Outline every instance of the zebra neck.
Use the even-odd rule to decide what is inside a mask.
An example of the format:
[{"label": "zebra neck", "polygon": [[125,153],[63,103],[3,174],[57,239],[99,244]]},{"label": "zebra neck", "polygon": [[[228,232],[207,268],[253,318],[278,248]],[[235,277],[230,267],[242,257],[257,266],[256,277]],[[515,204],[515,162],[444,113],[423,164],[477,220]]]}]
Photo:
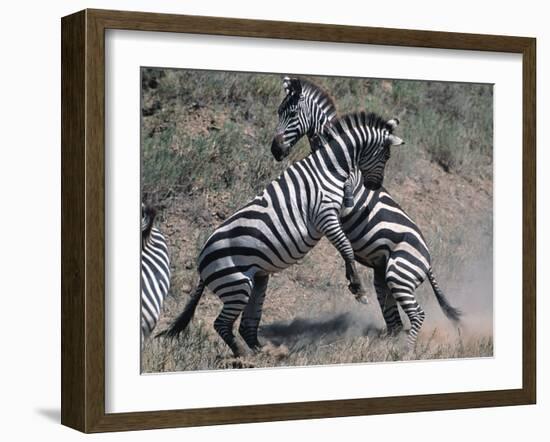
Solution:
[{"label": "zebra neck", "polygon": [[310,125],[309,128],[306,133],[307,136],[309,141],[310,141],[310,144],[312,144],[312,141],[316,140],[318,135],[318,132],[314,126],[315,125]]},{"label": "zebra neck", "polygon": [[310,113],[310,119],[313,120],[309,123],[309,127],[307,133],[308,140],[312,151],[316,151],[323,146],[322,137],[326,127],[330,125],[334,115],[330,118],[326,113],[324,109],[316,102],[312,100],[312,109]]},{"label": "zebra neck", "polygon": [[[322,134],[325,127],[335,115],[335,114],[328,115],[329,108],[325,109],[322,104],[325,102],[325,98],[321,95],[315,96],[314,91],[309,90],[306,96],[305,104],[306,110],[305,114],[307,117],[305,122],[307,126],[307,130],[306,133],[310,141]],[[317,101],[321,99],[321,102]]]},{"label": "zebra neck", "polygon": [[[328,130],[330,140],[324,143],[326,148],[334,152],[335,157],[339,159],[340,164],[346,164],[348,173],[359,170],[361,158],[371,158],[383,144],[385,128],[377,127],[380,123],[375,121],[375,124],[370,124],[371,115],[364,116],[363,114],[344,117],[331,124]],[[367,121],[360,121],[365,119],[366,117]]]},{"label": "zebra neck", "polygon": [[317,124],[311,124],[307,132],[307,135],[311,150],[311,151],[315,151],[323,146],[322,140],[322,136],[324,129],[327,124],[330,124],[328,120],[323,120],[325,121],[318,120]]},{"label": "zebra neck", "polygon": [[356,172],[354,162],[350,160],[349,154],[345,155],[345,150],[340,146],[333,146],[331,141],[331,147],[326,146],[325,148],[318,149],[313,155],[314,161],[325,176],[330,177],[332,181],[343,184],[348,180],[352,173]]}]

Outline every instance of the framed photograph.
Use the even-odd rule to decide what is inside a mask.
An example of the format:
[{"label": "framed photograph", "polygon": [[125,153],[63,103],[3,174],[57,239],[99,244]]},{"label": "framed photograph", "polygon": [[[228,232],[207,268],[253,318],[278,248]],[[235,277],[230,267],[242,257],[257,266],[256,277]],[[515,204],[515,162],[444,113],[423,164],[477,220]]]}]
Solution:
[{"label": "framed photograph", "polygon": [[62,18],[62,423],[84,432],[114,431],[528,404],[536,402],[536,173],[535,38],[96,10],[87,10]]}]

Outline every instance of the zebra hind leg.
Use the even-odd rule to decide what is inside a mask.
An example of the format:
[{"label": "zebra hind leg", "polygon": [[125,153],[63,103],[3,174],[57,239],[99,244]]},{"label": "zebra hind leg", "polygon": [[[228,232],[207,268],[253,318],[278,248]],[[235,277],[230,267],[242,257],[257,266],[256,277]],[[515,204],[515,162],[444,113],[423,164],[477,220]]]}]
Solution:
[{"label": "zebra hind leg", "polygon": [[396,282],[393,278],[387,283],[394,298],[401,307],[409,319],[410,323],[410,330],[408,331],[407,342],[409,349],[414,349],[416,344],[418,334],[422,326],[425,319],[425,313],[416,300],[413,289],[409,285],[411,282],[406,283],[402,282]]},{"label": "zebra hind leg", "polygon": [[254,282],[254,286],[249,301],[244,310],[239,328],[239,333],[252,351],[261,351],[261,345],[258,339],[258,329],[262,314],[263,304],[265,299],[266,291],[269,279],[269,275],[256,275]]},{"label": "zebra hind leg", "polygon": [[221,312],[214,322],[214,328],[227,345],[231,348],[235,357],[242,357],[251,354],[250,350],[238,340],[236,338],[233,332],[233,327],[236,320],[248,303],[252,289],[250,280],[246,277],[221,286],[214,291],[220,298],[223,303],[223,307]]},{"label": "zebra hind leg", "polygon": [[379,304],[385,321],[387,333],[389,335],[397,335],[403,328],[403,324],[398,309],[396,301],[386,283],[384,269],[375,269],[374,276],[374,286]]}]

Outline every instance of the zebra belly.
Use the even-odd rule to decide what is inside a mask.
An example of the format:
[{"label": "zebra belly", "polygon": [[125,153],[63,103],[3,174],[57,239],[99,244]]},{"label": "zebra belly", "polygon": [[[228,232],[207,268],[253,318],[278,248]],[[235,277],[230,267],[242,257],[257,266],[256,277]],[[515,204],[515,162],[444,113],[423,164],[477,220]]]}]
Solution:
[{"label": "zebra belly", "polygon": [[343,223],[343,228],[351,243],[357,260],[363,264],[372,267],[386,267],[393,260],[409,261],[419,274],[425,274],[430,267],[430,253],[419,229],[403,210],[391,199],[390,195],[384,192],[371,192],[365,203],[356,206]]},{"label": "zebra belly", "polygon": [[302,259],[316,244],[320,238],[312,238],[306,229],[297,225],[291,225],[288,221],[284,223],[267,208],[263,207],[264,211],[248,209],[237,213],[215,231],[207,241],[199,256],[198,269],[202,280],[208,285],[216,281],[216,287],[219,281],[230,279],[232,274],[247,274],[251,279],[256,272],[275,273],[282,271]]},{"label": "zebra belly", "polygon": [[283,247],[276,242],[268,243],[249,235],[242,235],[235,238],[217,240],[206,254],[202,255],[199,265],[200,278],[207,283],[215,279],[228,276],[233,273],[244,273],[252,277],[258,271],[270,274],[279,272],[298,262],[311,250],[312,246],[292,250],[288,244]]}]

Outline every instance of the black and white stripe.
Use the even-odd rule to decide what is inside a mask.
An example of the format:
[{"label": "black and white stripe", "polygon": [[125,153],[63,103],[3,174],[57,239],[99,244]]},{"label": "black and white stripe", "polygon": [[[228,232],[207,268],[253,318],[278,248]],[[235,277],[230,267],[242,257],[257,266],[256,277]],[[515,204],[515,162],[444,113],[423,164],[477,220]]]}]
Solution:
[{"label": "black and white stripe", "polygon": [[353,248],[342,229],[339,218],[344,194],[344,184],[351,176],[358,180],[357,170],[361,169],[366,180],[372,188],[380,185],[372,171],[379,170],[379,164],[387,162],[389,147],[402,141],[392,133],[395,126],[372,114],[359,113],[346,116],[333,125],[322,140],[323,147],[290,166],[280,177],[268,185],[260,195],[225,221],[207,240],[198,258],[199,283],[184,311],[165,334],[174,337],[187,327],[206,285],[219,296],[224,305],[214,324],[217,332],[237,356],[249,353],[249,349],[241,345],[233,333],[233,325],[239,315],[243,314],[239,331],[250,349],[258,349],[257,329],[261,316],[262,306],[269,275],[283,270],[302,259],[325,235],[344,259],[349,288],[359,301],[366,302],[365,291],[355,267]]},{"label": "black and white stripe", "polygon": [[141,253],[141,331],[142,341],[149,336],[151,332],[157,324],[165,298],[170,288],[170,262],[166,240],[159,230],[153,225],[156,214],[155,210],[142,204],[142,209],[141,232],[142,236]]},{"label": "black and white stripe", "polygon": [[[459,321],[460,312],[449,304],[438,285],[432,270],[430,254],[424,238],[419,228],[384,188],[372,191],[360,185],[354,187],[353,202],[348,213],[341,216],[343,229],[351,242],[357,262],[374,269],[374,284],[378,300],[381,307],[388,332],[393,333],[400,331],[403,326],[397,305],[401,306],[411,324],[408,336],[409,345],[414,346],[419,331],[425,318],[425,313],[418,303],[414,294],[415,290],[427,277],[443,311],[453,321]],[[274,157],[279,160],[287,156],[298,140],[304,135],[308,136],[312,151],[322,148],[317,140],[324,130],[337,120],[334,105],[332,105],[328,114],[320,118],[320,125],[308,120],[324,112],[324,107],[317,104],[331,100],[324,91],[309,81],[285,77],[283,84],[286,95],[279,109],[279,124],[276,130],[272,148],[278,154]],[[383,162],[370,168],[378,181],[384,173]],[[294,102],[303,103],[300,107],[293,107]],[[314,108],[306,110],[306,104]],[[279,140],[284,140],[282,146]]]}]

